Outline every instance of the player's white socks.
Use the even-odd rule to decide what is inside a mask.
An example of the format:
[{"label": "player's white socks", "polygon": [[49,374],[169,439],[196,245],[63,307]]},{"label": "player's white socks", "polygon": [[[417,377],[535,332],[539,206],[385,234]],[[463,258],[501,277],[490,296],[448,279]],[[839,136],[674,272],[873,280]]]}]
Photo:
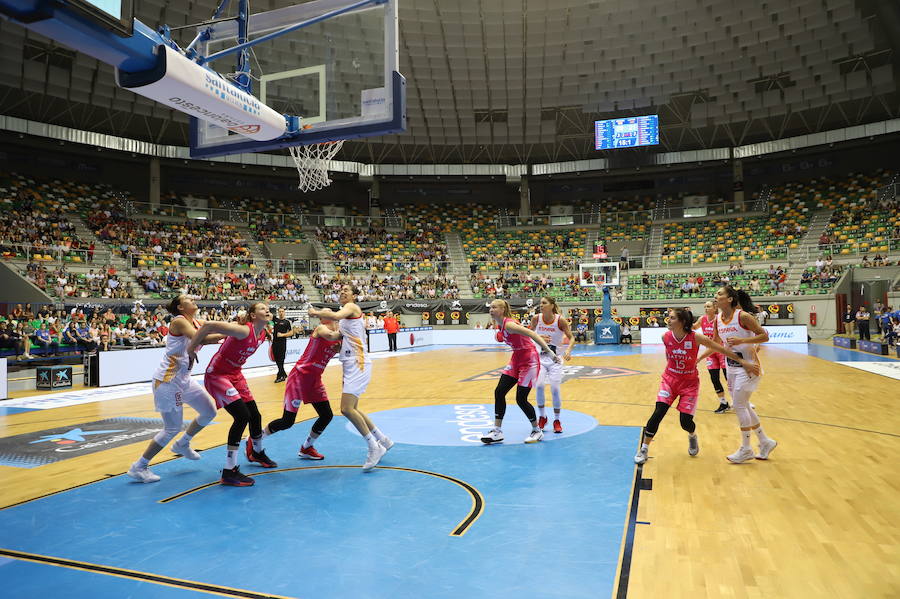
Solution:
[{"label": "player's white socks", "polygon": [[149,464],[149,460],[142,456],[136,461],[138,462],[134,463],[138,466],[138,469],[142,469],[147,468]]},{"label": "player's white socks", "polygon": [[728,403],[726,397],[723,395],[718,397],[719,401],[721,405],[725,405]]},{"label": "player's white socks", "polygon": [[377,426],[373,426],[371,430],[371,434],[375,437],[376,441],[379,441],[387,439],[386,435],[385,435],[379,430]]},{"label": "player's white socks", "polygon": [[225,469],[232,469],[236,467],[236,460],[237,452],[238,448],[234,448],[228,447],[226,451],[226,462]]},{"label": "player's white socks", "polygon": [[371,433],[370,433],[364,436],[369,448],[372,449],[376,448],[378,444],[377,440],[373,434]]},{"label": "player's white socks", "polygon": [[308,448],[313,446],[315,441],[319,436],[319,435],[311,431],[306,441],[303,443],[302,448]]},{"label": "player's white socks", "polygon": [[761,423],[755,430],[757,434],[760,443],[767,443],[770,439],[763,430]]},{"label": "player's white socks", "polygon": [[193,437],[193,435],[191,435],[186,432],[185,431],[182,435],[176,442],[182,444],[189,444]]},{"label": "player's white socks", "polygon": [[747,429],[748,430],[742,430],[742,443],[741,448],[751,448],[750,440],[751,436],[751,430]]},{"label": "player's white socks", "polygon": [[258,453],[264,451],[264,447],[263,443],[264,435],[259,436],[261,437],[256,438],[252,438],[253,451]]},{"label": "player's white socks", "polygon": [[538,405],[537,407],[538,411],[538,415],[541,417],[545,417],[545,409],[544,405]]}]

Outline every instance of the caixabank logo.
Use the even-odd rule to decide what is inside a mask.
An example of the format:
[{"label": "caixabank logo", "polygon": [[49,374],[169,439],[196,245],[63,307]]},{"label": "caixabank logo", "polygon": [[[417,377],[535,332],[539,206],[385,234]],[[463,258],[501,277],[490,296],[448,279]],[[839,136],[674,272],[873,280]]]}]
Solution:
[{"label": "caixabank logo", "polygon": [[[647,374],[647,372],[618,367],[593,367],[581,365],[564,365],[562,382],[572,379],[583,379],[596,380],[636,375]],[[503,367],[502,367],[464,379],[462,382],[496,380],[502,373]]]},{"label": "caixabank logo", "polygon": [[98,421],[83,423],[17,435],[0,439],[0,465],[22,468],[32,468],[59,461],[149,439],[158,432],[163,425],[162,420],[141,418],[111,418]]}]

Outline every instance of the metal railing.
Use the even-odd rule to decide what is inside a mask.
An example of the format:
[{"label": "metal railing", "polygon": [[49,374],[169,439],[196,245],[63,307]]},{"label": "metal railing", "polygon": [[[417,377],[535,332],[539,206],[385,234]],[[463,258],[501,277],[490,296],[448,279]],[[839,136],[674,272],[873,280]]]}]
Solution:
[{"label": "metal railing", "polygon": [[519,228],[524,226],[547,227],[572,227],[586,225],[605,225],[642,224],[651,222],[651,211],[643,210],[639,211],[627,211],[611,213],[582,213],[562,215],[557,214],[549,215],[535,215],[528,217],[522,217],[517,215],[502,213],[498,214],[495,224],[501,229]]},{"label": "metal railing", "polygon": [[256,222],[274,223],[282,226],[368,228],[373,226],[389,230],[404,229],[404,218],[397,216],[377,217],[294,213],[290,214],[225,208],[191,207],[173,204],[155,204],[144,202],[130,202],[129,216],[136,214],[172,217],[251,225]]},{"label": "metal railing", "polygon": [[[830,256],[834,259],[839,259],[843,257],[869,255],[870,259],[876,254],[886,255],[890,253],[900,252],[900,237],[888,238],[879,241],[866,240],[859,242],[797,247],[789,251],[789,257],[792,262],[813,262],[820,256]],[[872,244],[879,248],[885,246],[889,248],[887,252],[873,249]]]},{"label": "metal railing", "polygon": [[157,271],[169,268],[176,268],[180,270],[209,270],[243,272],[245,271],[289,273],[301,274],[311,272],[311,260],[285,259],[257,259],[223,256],[181,256],[177,259],[165,254],[139,253],[130,253],[125,257],[132,269]]},{"label": "metal railing", "polygon": [[67,249],[39,246],[32,244],[10,243],[0,240],[0,255],[6,259],[44,262],[83,263],[86,267],[95,264],[99,266],[111,261],[113,253],[107,249],[96,249],[92,252],[88,249]]}]

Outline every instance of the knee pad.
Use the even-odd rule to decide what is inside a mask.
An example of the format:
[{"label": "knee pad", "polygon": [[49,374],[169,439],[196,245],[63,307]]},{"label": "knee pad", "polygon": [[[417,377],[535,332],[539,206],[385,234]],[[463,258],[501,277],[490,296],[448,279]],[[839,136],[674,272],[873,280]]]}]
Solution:
[{"label": "knee pad", "polygon": [[559,385],[551,385],[551,389],[553,408],[556,409],[561,409],[561,389]]},{"label": "knee pad", "polygon": [[153,439],[160,447],[164,447],[180,432],[180,428],[175,429],[167,427],[157,433],[156,434]]}]

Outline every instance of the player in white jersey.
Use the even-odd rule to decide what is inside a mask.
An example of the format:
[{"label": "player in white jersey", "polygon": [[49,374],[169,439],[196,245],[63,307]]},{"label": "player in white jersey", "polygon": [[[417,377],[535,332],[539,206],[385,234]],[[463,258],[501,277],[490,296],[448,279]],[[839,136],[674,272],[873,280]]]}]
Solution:
[{"label": "player in white jersey", "polygon": [[[213,400],[201,384],[191,379],[187,347],[202,323],[194,318],[198,308],[193,299],[184,295],[179,295],[170,302],[167,308],[173,316],[166,339],[165,354],[161,364],[154,374],[152,384],[155,408],[159,411],[164,423],[164,429],[158,432],[149,443],[142,456],[133,464],[127,473],[130,477],[145,483],[151,483],[160,480],[159,476],[149,470],[148,464],[179,432],[183,424],[183,404],[187,403],[197,411],[198,415],[189,425],[185,432],[170,448],[174,453],[192,460],[199,460],[201,455],[190,447],[190,441],[198,432],[213,420],[216,410]],[[207,339],[208,342],[215,342],[219,338]]]},{"label": "player in white jersey", "polygon": [[[716,340],[729,347],[742,358],[754,363],[759,363],[756,346],[768,341],[768,334],[761,326],[755,316],[755,308],[749,295],[744,290],[737,290],[730,286],[724,286],[715,293],[715,301],[718,312],[716,319]],[[742,437],[741,447],[726,458],[733,463],[740,463],[755,459],[765,460],[777,445],[776,441],[768,437],[762,427],[760,421],[749,400],[752,393],[758,386],[762,373],[758,376],[751,375],[738,363],[730,359],[726,359],[727,382],[732,396],[733,409],[738,419]],[[759,451],[755,454],[750,444],[751,431],[756,431],[759,442]]]},{"label": "player in white jersey", "polygon": [[[554,298],[543,296],[540,301],[540,312],[533,317],[530,328],[545,339],[554,355],[558,352],[557,348],[563,345],[564,340],[568,338],[568,346],[563,356],[566,361],[571,360],[571,354],[575,341],[568,321],[560,315],[558,306]],[[561,386],[563,371],[562,362],[553,361],[551,353],[546,355],[542,353],[540,358],[541,364],[539,379],[536,394],[536,402],[539,415],[538,426],[542,431],[548,420],[545,413],[545,386],[550,384],[554,415],[553,428],[555,433],[562,433],[562,427],[560,418],[561,408]]]},{"label": "player in white jersey", "polygon": [[371,378],[372,365],[365,349],[366,329],[362,311],[355,302],[360,290],[354,286],[344,284],[339,293],[340,310],[336,311],[326,308],[309,310],[309,316],[339,321],[339,329],[342,336],[342,344],[339,355],[343,370],[343,384],[341,402],[341,412],[351,422],[368,444],[367,458],[363,466],[364,471],[370,471],[393,445],[393,441],[379,430],[367,415],[358,409],[359,397],[366,389]]}]

